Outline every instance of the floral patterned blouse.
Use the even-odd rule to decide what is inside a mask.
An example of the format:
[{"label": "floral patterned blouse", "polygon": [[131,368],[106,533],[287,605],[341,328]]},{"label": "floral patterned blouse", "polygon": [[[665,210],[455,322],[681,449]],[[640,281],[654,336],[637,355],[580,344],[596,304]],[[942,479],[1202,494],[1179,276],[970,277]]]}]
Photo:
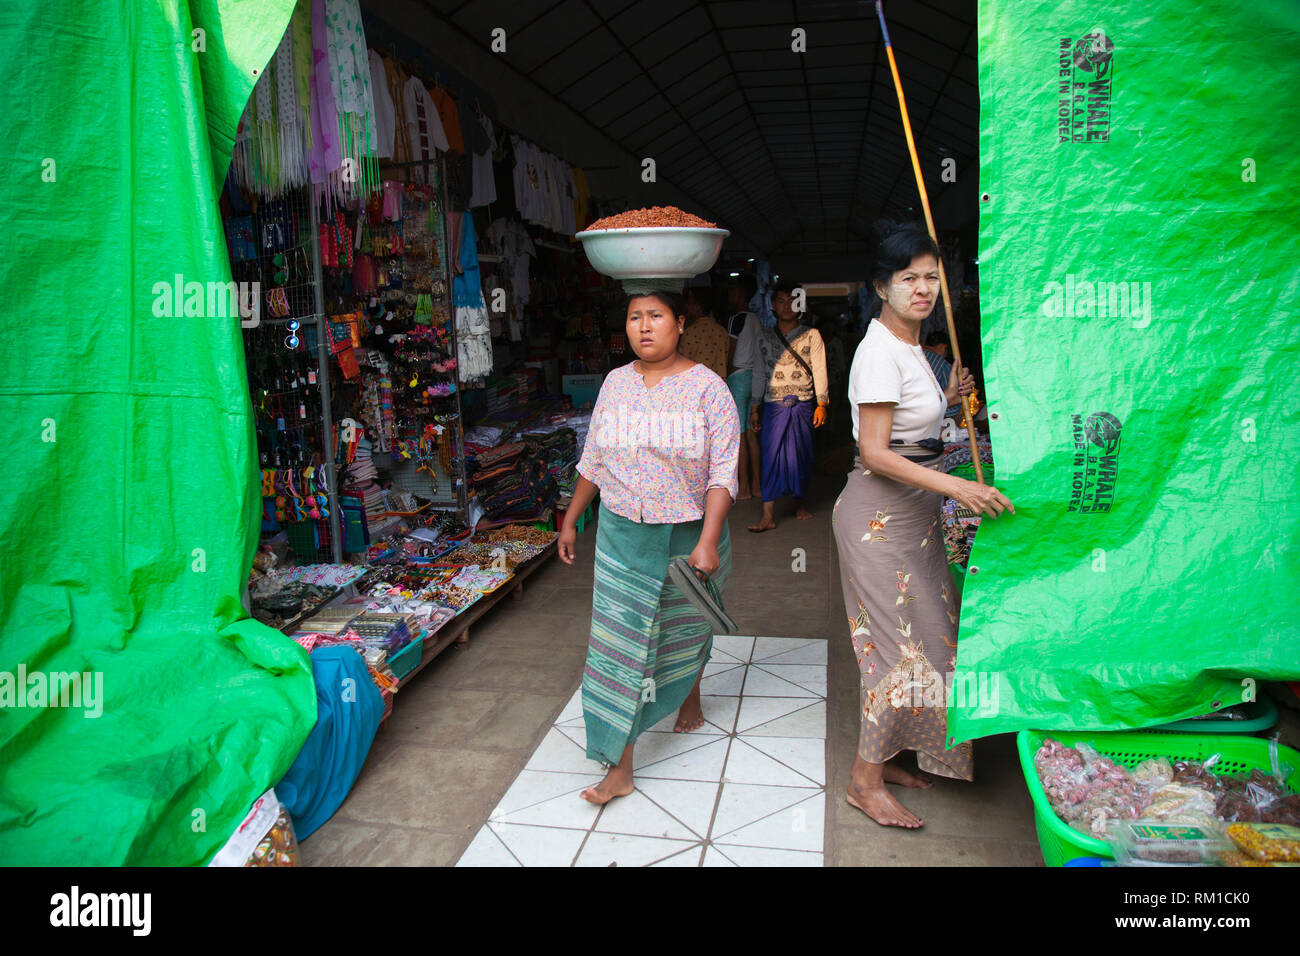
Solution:
[{"label": "floral patterned blouse", "polygon": [[706,492],[712,487],[725,488],[734,500],[737,493],[737,464],[739,445],[739,422],[735,401],[722,379],[701,364],[660,380],[653,388],[647,388],[634,362],[610,371],[600,389],[577,471],[599,488],[603,504],[616,514],[640,523],[685,523],[703,518]]}]

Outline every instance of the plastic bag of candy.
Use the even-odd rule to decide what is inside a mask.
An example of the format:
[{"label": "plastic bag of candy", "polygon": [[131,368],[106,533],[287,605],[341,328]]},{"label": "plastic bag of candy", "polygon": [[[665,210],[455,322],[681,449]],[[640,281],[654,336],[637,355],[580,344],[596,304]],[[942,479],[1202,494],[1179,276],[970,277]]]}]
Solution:
[{"label": "plastic bag of candy", "polygon": [[214,867],[287,867],[300,865],[299,848],[288,811],[278,800],[272,788],[262,795],[254,804],[234,833],[209,864]]},{"label": "plastic bag of candy", "polygon": [[1232,823],[1227,828],[1227,835],[1241,852],[1254,859],[1271,863],[1282,862],[1300,862],[1300,828],[1275,824],[1257,823]]}]

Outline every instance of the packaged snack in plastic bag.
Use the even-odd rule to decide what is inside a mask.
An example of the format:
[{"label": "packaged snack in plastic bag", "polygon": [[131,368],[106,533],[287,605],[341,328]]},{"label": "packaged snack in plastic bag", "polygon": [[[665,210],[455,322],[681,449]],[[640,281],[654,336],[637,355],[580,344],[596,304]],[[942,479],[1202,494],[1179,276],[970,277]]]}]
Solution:
[{"label": "packaged snack in plastic bag", "polygon": [[1213,768],[1220,762],[1220,755],[1216,753],[1202,762],[1190,760],[1177,760],[1172,763],[1173,775],[1173,782],[1200,786],[1212,792],[1217,792],[1223,789],[1224,779],[1213,772]]},{"label": "packaged snack in plastic bag", "polygon": [[1233,823],[1226,828],[1227,835],[1242,852],[1256,860],[1271,862],[1300,862],[1300,827],[1262,823]]},{"label": "packaged snack in plastic bag", "polygon": [[298,845],[288,810],[277,800],[273,787],[259,798],[234,833],[208,865],[216,867],[283,867],[300,865]]},{"label": "packaged snack in plastic bag", "polygon": [[1137,819],[1146,801],[1146,790],[1128,771],[1086,744],[1070,748],[1048,737],[1035,756],[1035,767],[1051,806],[1061,819],[1075,828],[1100,838],[1105,836],[1108,824],[1114,819]]},{"label": "packaged snack in plastic bag", "polygon": [[1144,818],[1139,820],[1110,823],[1106,839],[1120,865],[1144,866],[1157,865],[1219,865],[1221,861],[1218,855],[1230,849],[1230,845],[1218,828],[1212,824],[1201,826],[1178,825]]},{"label": "packaged snack in plastic bag", "polygon": [[1133,775],[1136,781],[1152,790],[1160,788],[1173,782],[1173,768],[1169,760],[1164,757],[1157,757],[1143,761],[1134,768]]},{"label": "packaged snack in plastic bag", "polygon": [[1213,825],[1217,823],[1216,802],[1214,795],[1202,787],[1187,784],[1171,783],[1152,791],[1150,801],[1142,812],[1142,818],[1180,824],[1198,824]]}]

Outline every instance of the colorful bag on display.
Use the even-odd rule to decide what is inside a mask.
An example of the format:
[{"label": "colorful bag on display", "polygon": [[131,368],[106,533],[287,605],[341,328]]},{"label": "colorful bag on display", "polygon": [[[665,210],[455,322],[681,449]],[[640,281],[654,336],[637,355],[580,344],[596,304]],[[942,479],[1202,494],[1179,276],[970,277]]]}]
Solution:
[{"label": "colorful bag on display", "polygon": [[232,261],[242,262],[254,259],[258,256],[258,250],[255,238],[255,224],[253,216],[242,216],[229,219],[226,223],[226,229],[228,248]]}]

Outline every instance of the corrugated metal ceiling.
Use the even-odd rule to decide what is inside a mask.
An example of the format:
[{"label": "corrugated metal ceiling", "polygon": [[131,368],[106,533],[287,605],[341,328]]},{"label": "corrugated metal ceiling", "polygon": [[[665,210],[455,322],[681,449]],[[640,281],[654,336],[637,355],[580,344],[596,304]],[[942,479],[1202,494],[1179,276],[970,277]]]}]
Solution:
[{"label": "corrugated metal ceiling", "polygon": [[[493,27],[506,28],[513,65],[539,87],[585,117],[635,157],[654,157],[659,174],[697,201],[699,210],[771,256],[862,251],[873,218],[919,206],[887,59],[872,3],[811,0],[515,0],[509,4],[459,0],[426,0],[424,4],[487,49]],[[939,179],[941,156],[952,156],[960,169],[976,169],[978,117],[974,0],[894,0],[885,10],[931,199],[945,186]],[[806,30],[806,54],[791,51],[791,29]]]}]

